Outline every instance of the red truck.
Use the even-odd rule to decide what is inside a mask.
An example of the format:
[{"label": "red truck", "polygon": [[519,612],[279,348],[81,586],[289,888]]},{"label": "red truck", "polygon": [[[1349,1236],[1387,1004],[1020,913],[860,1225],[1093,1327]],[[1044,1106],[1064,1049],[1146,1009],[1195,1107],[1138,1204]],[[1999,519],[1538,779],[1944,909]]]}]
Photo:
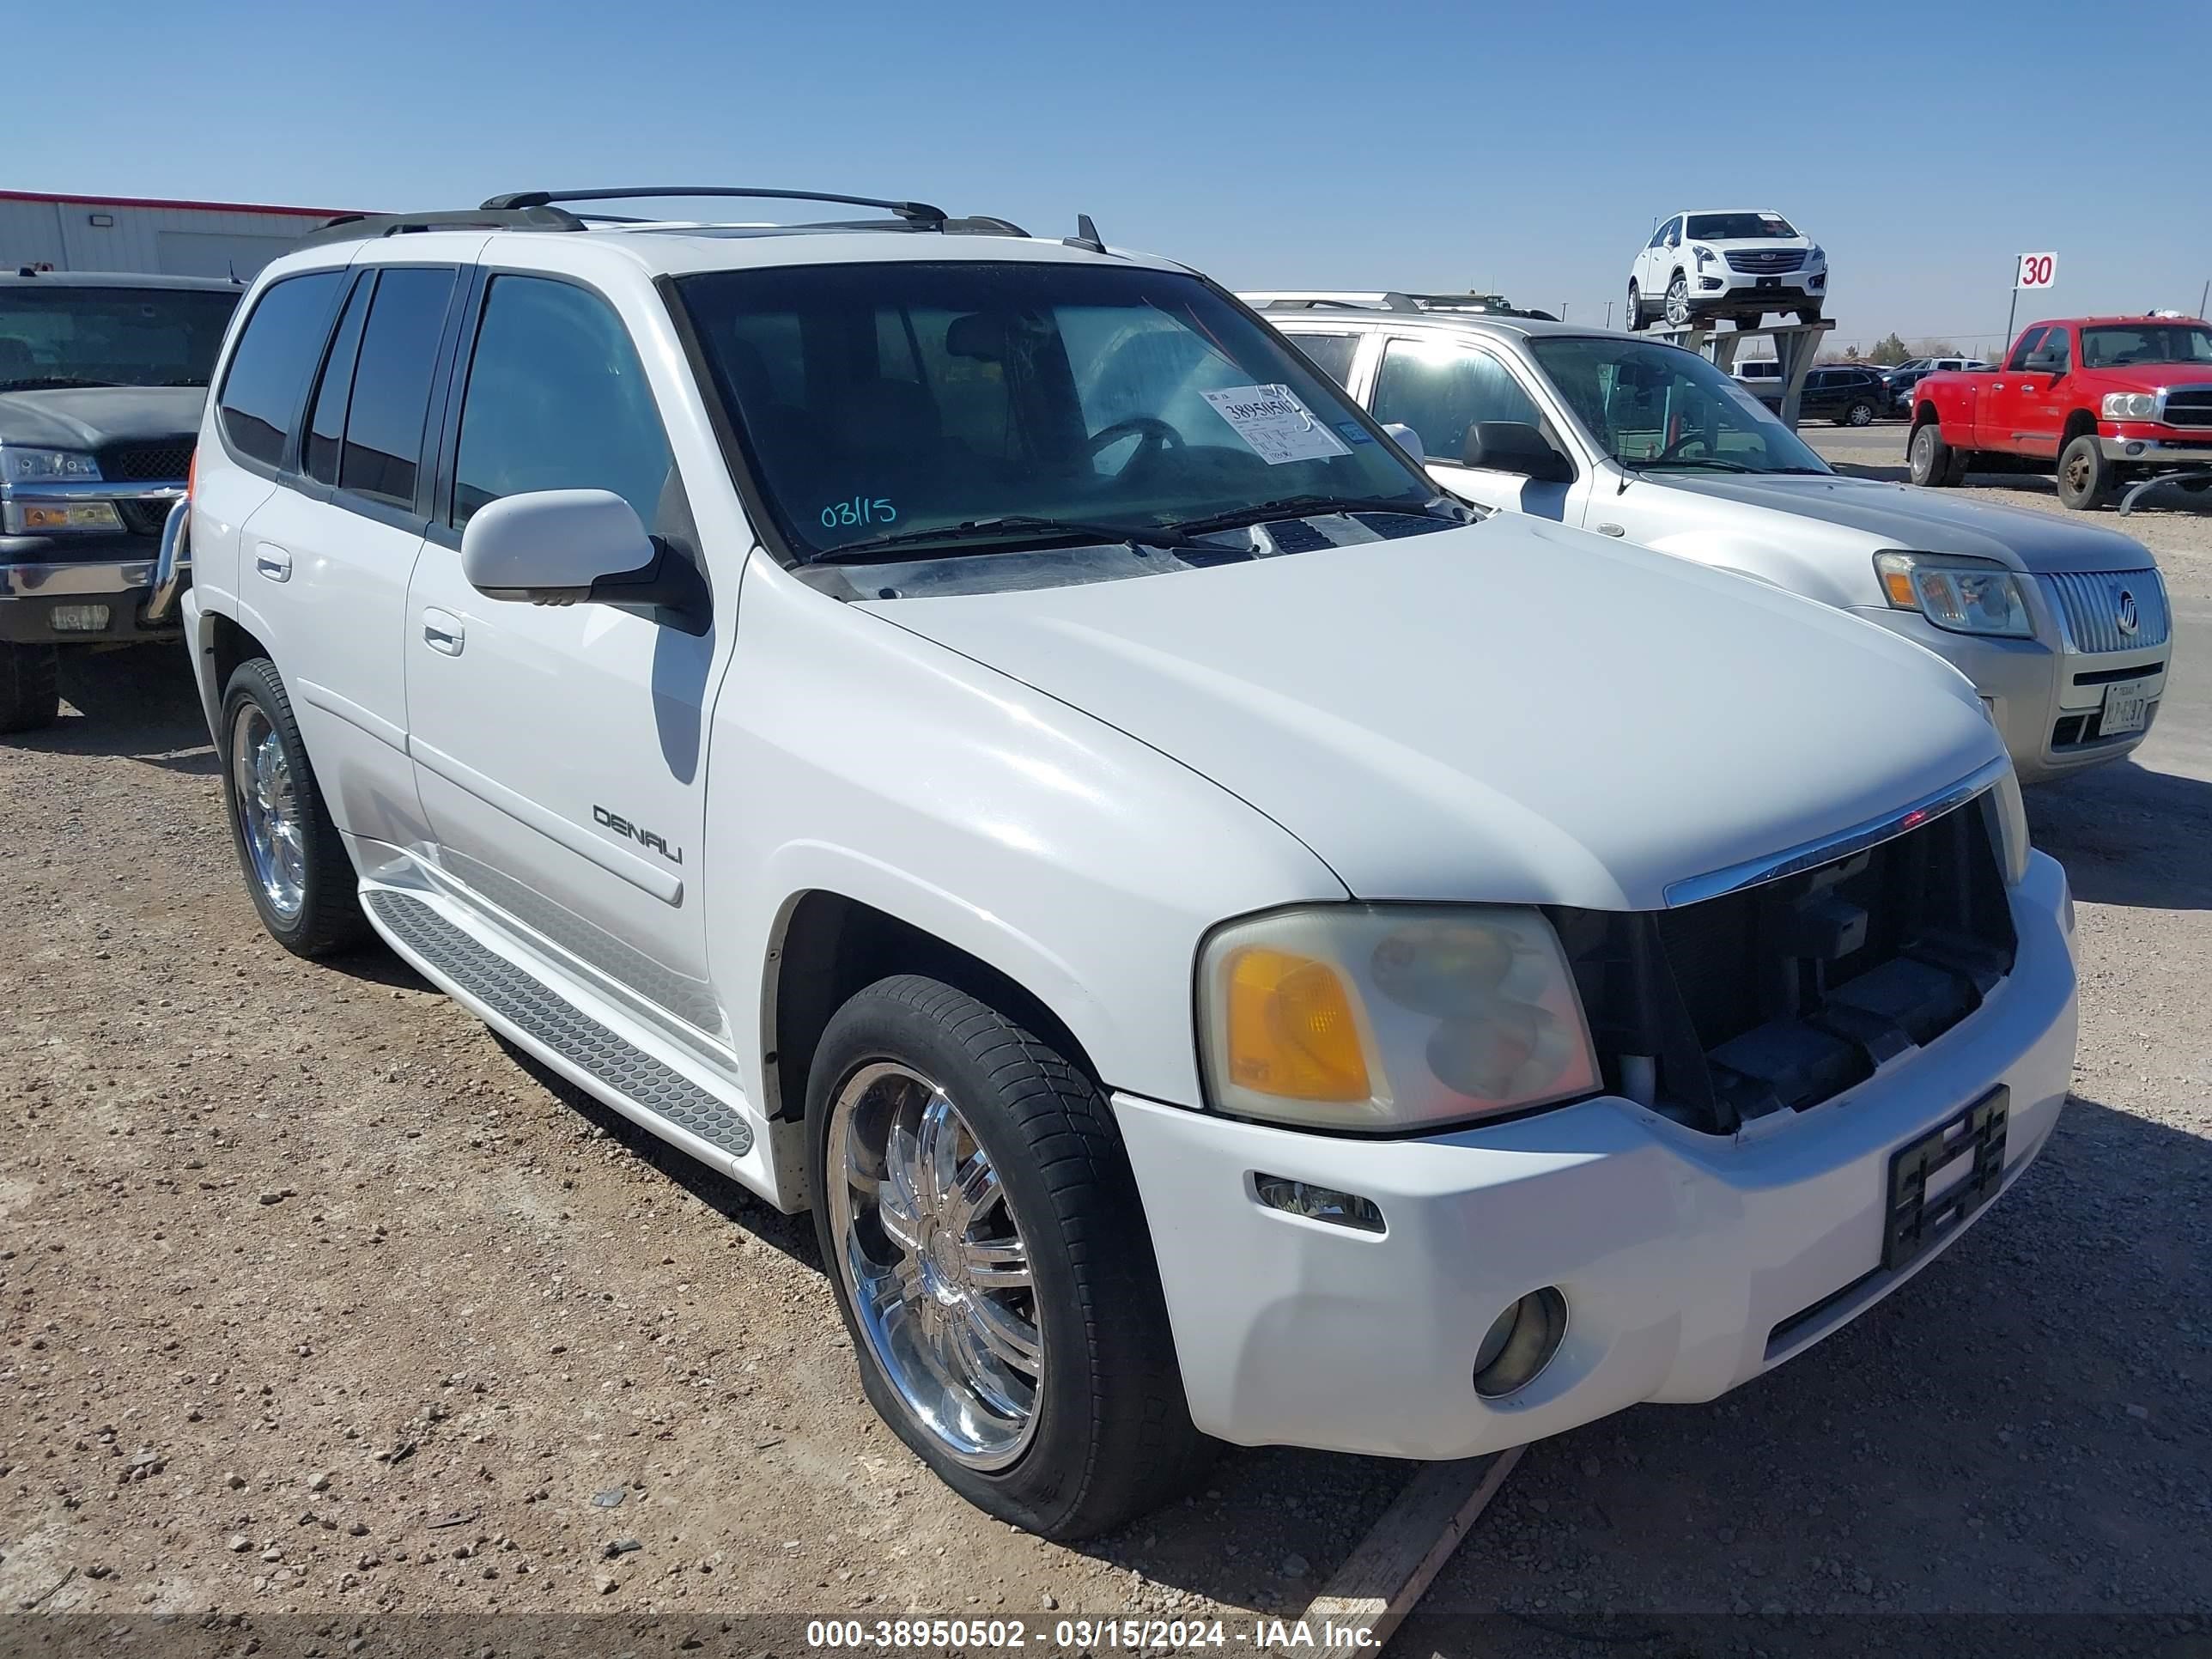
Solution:
[{"label": "red truck", "polygon": [[2212,324],[2169,314],[2046,320],[2027,326],[1997,369],[1935,373],[1915,386],[1908,451],[1911,481],[1919,485],[1956,485],[1973,465],[2056,472],[2059,498],[2070,509],[2093,509],[2134,485],[2171,477],[2197,491],[2212,485]]}]

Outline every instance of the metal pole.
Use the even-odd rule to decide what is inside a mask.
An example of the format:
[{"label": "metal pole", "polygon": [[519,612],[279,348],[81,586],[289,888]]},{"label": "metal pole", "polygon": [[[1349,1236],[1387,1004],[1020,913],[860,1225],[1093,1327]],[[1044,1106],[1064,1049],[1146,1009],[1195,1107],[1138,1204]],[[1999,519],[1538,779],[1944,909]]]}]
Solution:
[{"label": "metal pole", "polygon": [[2197,313],[2198,319],[2205,318],[2207,304],[2212,302],[2212,279],[2209,279],[2200,295],[2200,303]]},{"label": "metal pole", "polygon": [[2008,353],[2014,336],[2014,326],[2016,315],[2020,262],[2016,257],[2014,271],[2014,280],[2008,306],[2008,322],[1999,349],[1999,361],[2001,367],[2005,356]]},{"label": "metal pole", "polygon": [[1607,329],[1610,329],[1613,307],[1613,301],[1608,301],[1607,306],[1607,310],[1604,325]]}]

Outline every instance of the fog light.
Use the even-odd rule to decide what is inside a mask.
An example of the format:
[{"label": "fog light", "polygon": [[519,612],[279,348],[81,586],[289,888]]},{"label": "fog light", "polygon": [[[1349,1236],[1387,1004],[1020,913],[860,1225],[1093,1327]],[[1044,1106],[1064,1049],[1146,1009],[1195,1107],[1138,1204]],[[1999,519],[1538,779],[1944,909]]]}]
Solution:
[{"label": "fog light", "polygon": [[1566,1332],[1567,1313],[1564,1296],[1554,1287],[1547,1286],[1524,1296],[1502,1313],[1486,1333],[1476,1356],[1473,1381],[1477,1393],[1486,1399],[1504,1398],[1525,1387],[1540,1375],[1555,1355]]},{"label": "fog light", "polygon": [[1283,1177],[1257,1173],[1254,1177],[1255,1194],[1263,1205],[1293,1215],[1379,1235],[1387,1230],[1380,1208],[1364,1197]]},{"label": "fog light", "polygon": [[1725,285],[1722,278],[1711,276],[1700,277],[1700,288],[1708,290],[1718,290]]},{"label": "fog light", "polygon": [[2142,441],[2131,441],[2125,447],[2126,453],[2130,456],[2138,456],[2144,453],[2146,446]]},{"label": "fog light", "polygon": [[112,610],[107,605],[56,605],[49,613],[51,625],[56,632],[97,632],[105,630],[109,625]]}]

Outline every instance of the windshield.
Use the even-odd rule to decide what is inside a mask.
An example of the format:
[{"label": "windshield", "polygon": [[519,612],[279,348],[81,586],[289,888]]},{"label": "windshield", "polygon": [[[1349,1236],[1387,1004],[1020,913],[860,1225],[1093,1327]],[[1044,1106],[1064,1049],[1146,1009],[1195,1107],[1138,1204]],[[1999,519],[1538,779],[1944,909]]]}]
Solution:
[{"label": "windshield", "polygon": [[2172,363],[2212,364],[2212,331],[2203,323],[2145,323],[2081,329],[2084,367],[2096,368]]},{"label": "windshield", "polygon": [[26,284],[0,286],[0,391],[45,386],[206,385],[239,294],[229,291]]},{"label": "windshield", "polygon": [[732,410],[767,505],[795,550],[811,559],[891,536],[924,538],[933,529],[1036,542],[1054,534],[1034,521],[1161,530],[1235,518],[1270,503],[1305,497],[1421,506],[1437,489],[1384,444],[1342,392],[1295,359],[1273,332],[1188,274],[1072,263],[882,263],[717,271],[678,282],[720,396]]},{"label": "windshield", "polygon": [[1665,466],[1729,472],[1826,472],[1824,463],[1747,390],[1702,356],[1681,348],[1614,337],[1532,338],[1529,347],[1559,392],[1598,443],[1616,460],[1636,469]]},{"label": "windshield", "polygon": [[1692,214],[1687,219],[1687,237],[1692,240],[1716,240],[1795,238],[1798,234],[1786,221],[1775,215],[1754,212]]}]

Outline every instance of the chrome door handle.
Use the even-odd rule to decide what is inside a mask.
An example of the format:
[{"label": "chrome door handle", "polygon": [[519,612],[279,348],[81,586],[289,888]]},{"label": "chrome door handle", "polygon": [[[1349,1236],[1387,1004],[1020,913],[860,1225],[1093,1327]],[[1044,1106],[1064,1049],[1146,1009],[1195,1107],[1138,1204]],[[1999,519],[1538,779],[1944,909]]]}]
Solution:
[{"label": "chrome door handle", "polygon": [[273,581],[283,582],[289,580],[292,569],[292,556],[288,551],[272,544],[263,544],[257,547],[255,554],[255,568],[260,575]]},{"label": "chrome door handle", "polygon": [[465,641],[465,629],[459,618],[440,610],[429,609],[424,611],[422,617],[422,635],[424,641],[431,648],[450,656],[457,656],[462,653]]},{"label": "chrome door handle", "polygon": [[1613,538],[1625,538],[1625,527],[1618,524],[1601,523],[1595,526],[1597,532]]}]

